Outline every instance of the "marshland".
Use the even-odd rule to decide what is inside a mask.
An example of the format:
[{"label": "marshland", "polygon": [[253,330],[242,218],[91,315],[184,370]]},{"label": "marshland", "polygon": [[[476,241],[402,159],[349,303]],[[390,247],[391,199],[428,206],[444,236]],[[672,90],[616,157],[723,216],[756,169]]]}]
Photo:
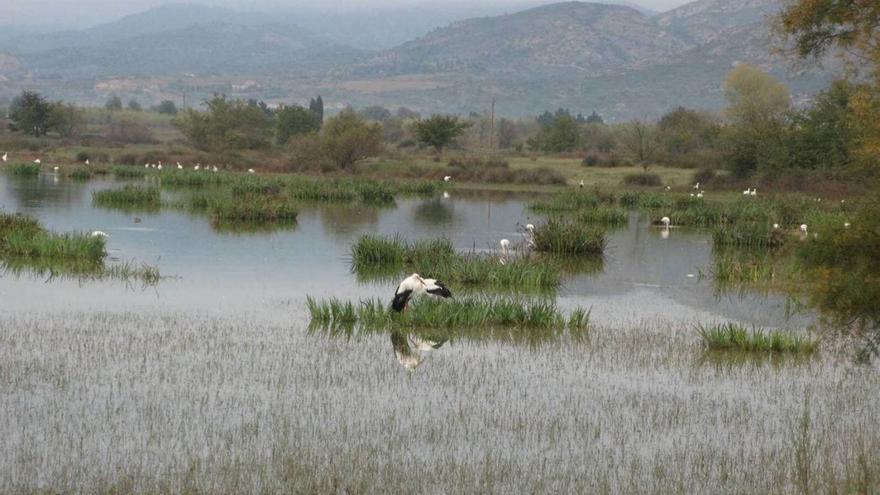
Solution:
[{"label": "marshland", "polygon": [[85,9],[46,2],[16,2],[12,26],[0,25],[0,472],[0,493],[441,493],[880,493],[880,168],[880,18],[872,2],[704,0],[664,13],[571,1],[493,17],[491,9],[465,22],[417,9],[432,25],[425,37],[377,48],[365,33],[381,18],[381,38],[408,26],[393,15],[358,15],[351,25],[338,21],[344,10],[294,29],[285,15],[238,14],[194,5],[164,6],[97,29],[53,33],[50,26],[16,26],[16,11],[58,10],[78,22]]}]

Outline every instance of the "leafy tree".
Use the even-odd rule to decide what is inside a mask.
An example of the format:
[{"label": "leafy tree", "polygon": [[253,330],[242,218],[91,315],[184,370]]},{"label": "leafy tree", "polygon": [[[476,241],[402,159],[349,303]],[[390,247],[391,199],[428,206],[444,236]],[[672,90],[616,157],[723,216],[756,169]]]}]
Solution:
[{"label": "leafy tree", "polygon": [[219,95],[206,102],[207,109],[204,113],[189,108],[174,120],[174,125],[197,147],[204,149],[254,149],[268,146],[272,130],[273,120],[258,106],[253,106],[242,100],[231,100]]},{"label": "leafy tree", "polygon": [[687,154],[699,149],[704,149],[712,147],[720,131],[719,125],[709,116],[700,112],[682,107],[678,107],[661,117],[658,123],[659,138],[667,152],[675,154]]},{"label": "leafy tree", "polygon": [[174,101],[170,100],[163,100],[157,107],[157,112],[161,114],[173,115],[177,114],[178,110]]},{"label": "leafy tree", "polygon": [[655,126],[644,121],[636,119],[624,125],[622,129],[620,142],[623,147],[632,160],[646,171],[657,150],[659,143],[657,139],[657,132]]},{"label": "leafy tree", "polygon": [[403,120],[410,119],[419,119],[420,115],[419,113],[410,109],[402,106],[397,109],[395,113],[397,117]]},{"label": "leafy tree", "polygon": [[[570,117],[571,115],[568,109],[562,108],[558,108],[555,113],[548,111],[550,110],[546,111],[536,118],[537,122],[543,127],[547,127],[551,126],[555,124],[558,118],[563,117]],[[572,119],[573,121],[576,119]]]},{"label": "leafy tree", "polygon": [[278,144],[283,145],[287,143],[292,136],[319,131],[320,125],[314,113],[298,105],[292,106],[286,106],[278,110],[275,115],[276,121],[276,137]]},{"label": "leafy tree", "polygon": [[123,106],[121,98],[115,95],[114,95],[109,98],[105,104],[105,107],[107,110],[114,111],[122,110]]},{"label": "leafy tree", "polygon": [[135,100],[130,100],[127,106],[129,110],[136,111],[141,111],[142,107],[140,103]]},{"label": "leafy tree", "polygon": [[566,111],[559,110],[551,124],[542,126],[542,127],[536,136],[529,140],[529,144],[532,148],[544,151],[559,152],[570,151],[579,146],[581,139],[579,127],[574,118]]},{"label": "leafy tree", "polygon": [[727,142],[726,159],[728,166],[737,177],[745,177],[760,169],[767,171],[778,170],[785,167],[789,158],[785,149],[785,142],[787,138],[786,120],[790,107],[790,98],[788,88],[776,79],[757,68],[746,64],[740,64],[729,73],[725,83],[725,95],[728,101],[726,114],[732,123],[726,131]]},{"label": "leafy tree", "polygon": [[595,111],[593,111],[586,119],[586,123],[591,124],[604,124],[604,119]]},{"label": "leafy tree", "polygon": [[49,118],[50,106],[42,96],[35,92],[27,91],[23,91],[21,95],[15,98],[10,105],[10,130],[23,132],[38,137],[46,134],[49,128]]},{"label": "leafy tree", "polygon": [[457,116],[435,114],[428,118],[417,121],[413,125],[413,130],[417,141],[425,145],[434,147],[437,152],[439,152],[450,144],[468,128],[470,124],[466,122],[461,122]]},{"label": "leafy tree", "polygon": [[322,125],[324,118],[324,103],[320,95],[315,98],[310,100],[309,109],[313,114],[318,123]]},{"label": "leafy tree", "polygon": [[383,150],[382,129],[380,125],[367,123],[363,118],[354,111],[346,110],[327,120],[322,128],[320,136],[326,154],[339,168],[347,168],[359,161],[378,154]]},{"label": "leafy tree", "polygon": [[56,132],[62,137],[70,137],[76,135],[82,128],[85,120],[81,110],[71,104],[66,104],[59,102],[50,103],[47,124],[48,128]]},{"label": "leafy tree", "polygon": [[851,164],[853,157],[853,151],[856,147],[858,137],[849,105],[854,94],[854,86],[843,80],[834,82],[831,87],[818,94],[813,105],[793,115],[793,129],[790,134],[789,149],[792,164],[800,168],[818,169],[825,168],[841,168]]},{"label": "leafy tree", "polygon": [[383,122],[391,117],[391,112],[387,109],[381,106],[368,106],[359,112],[367,119],[378,122]]}]

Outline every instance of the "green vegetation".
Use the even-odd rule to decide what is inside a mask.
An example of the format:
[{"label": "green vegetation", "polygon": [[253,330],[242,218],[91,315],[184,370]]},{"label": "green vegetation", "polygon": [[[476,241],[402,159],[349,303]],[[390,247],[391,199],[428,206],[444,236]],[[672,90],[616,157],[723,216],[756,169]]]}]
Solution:
[{"label": "green vegetation", "polygon": [[715,351],[770,352],[780,353],[811,354],[818,348],[817,342],[809,336],[800,335],[792,331],[773,330],[769,331],[758,329],[750,330],[732,323],[713,325],[701,325],[696,328],[705,349]]},{"label": "green vegetation", "polygon": [[556,255],[601,255],[604,251],[606,244],[605,230],[587,225],[552,218],[544,224],[537,227],[534,233],[534,242],[536,250]]},{"label": "green vegetation", "polygon": [[432,147],[439,153],[463,133],[471,124],[459,121],[458,116],[446,115],[434,115],[428,118],[416,121],[412,125],[413,131],[417,140],[423,145]]},{"label": "green vegetation", "polygon": [[147,175],[145,169],[135,166],[130,166],[116,165],[111,167],[110,172],[117,178],[141,178]]},{"label": "green vegetation", "polygon": [[161,206],[161,195],[158,187],[144,187],[127,184],[121,188],[98,191],[93,193],[93,203],[98,206],[106,208],[117,208],[129,210],[158,210]]},{"label": "green vegetation", "polygon": [[287,200],[261,196],[246,196],[244,197],[236,197],[231,200],[210,200],[207,207],[210,214],[215,220],[226,221],[269,222],[283,220],[291,221],[296,219],[299,210],[291,201]]},{"label": "green vegetation", "polygon": [[76,168],[71,171],[68,175],[71,179],[85,181],[92,179],[92,172],[87,168],[79,167],[81,168]]},{"label": "green vegetation", "polygon": [[29,163],[16,163],[5,166],[4,169],[8,174],[21,177],[36,176],[39,174],[41,168],[39,164]]},{"label": "green vegetation", "polygon": [[721,226],[716,228],[713,232],[713,242],[715,246],[732,246],[757,248],[776,247],[784,245],[788,235],[781,229],[775,228],[771,225],[764,223],[737,223],[737,224]]},{"label": "green vegetation", "polygon": [[440,301],[428,298],[424,298],[412,304],[404,313],[393,313],[385,302],[375,299],[362,301],[358,304],[333,298],[325,301],[317,301],[309,296],[306,301],[313,325],[332,327],[349,327],[357,325],[372,330],[383,330],[395,328],[418,328],[450,331],[469,328],[512,327],[540,330],[549,330],[569,327],[576,330],[584,330],[589,324],[588,312],[577,309],[567,321],[554,304],[546,301],[516,300],[489,298],[458,298]]},{"label": "green vegetation", "polygon": [[362,237],[352,247],[352,268],[358,276],[365,279],[398,277],[404,273],[419,273],[425,277],[435,278],[465,288],[489,288],[499,290],[532,291],[552,291],[558,286],[561,274],[560,266],[548,260],[527,258],[511,255],[502,263],[497,255],[470,253],[457,253],[447,239],[426,240],[410,243],[398,237],[386,237],[367,235]]}]

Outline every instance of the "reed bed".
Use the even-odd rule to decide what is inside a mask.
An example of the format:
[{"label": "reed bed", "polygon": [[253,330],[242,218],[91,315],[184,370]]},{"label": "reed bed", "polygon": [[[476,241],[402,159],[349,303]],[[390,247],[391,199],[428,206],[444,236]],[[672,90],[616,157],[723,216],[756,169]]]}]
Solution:
[{"label": "reed bed", "polygon": [[19,215],[12,215],[0,212],[0,255],[7,257],[48,259],[60,262],[75,260],[99,261],[105,256],[105,240],[101,237],[94,237],[86,234],[74,233],[68,233],[60,234],[47,231],[34,219]]},{"label": "reed bed", "polygon": [[221,201],[217,200],[209,201],[208,209],[211,216],[218,221],[270,222],[284,220],[292,221],[297,219],[298,209],[293,201],[263,196],[236,197],[229,201]]},{"label": "reed bed", "polygon": [[534,233],[534,242],[536,250],[557,255],[603,255],[607,242],[604,229],[563,220],[552,218],[544,224],[537,227]]},{"label": "reed bed", "polygon": [[92,171],[87,168],[81,167],[80,168],[76,168],[71,171],[68,175],[71,179],[82,181],[86,181],[91,179],[93,175]]},{"label": "reed bed", "polygon": [[627,223],[628,219],[628,212],[625,208],[610,206],[599,206],[594,208],[585,209],[577,211],[574,218],[576,222],[587,224],[596,225],[619,226]]},{"label": "reed bed", "polygon": [[98,191],[93,193],[93,203],[97,206],[108,208],[115,208],[139,210],[158,210],[161,206],[161,195],[160,191],[157,187],[147,186],[139,186],[128,184],[121,188]]},{"label": "reed bed", "polygon": [[551,291],[558,288],[561,272],[558,264],[549,260],[510,255],[505,258],[492,254],[472,253],[457,253],[449,240],[443,239],[417,241],[410,243],[398,237],[388,237],[364,235],[351,247],[352,267],[360,279],[367,280],[372,278],[389,279],[407,272],[419,273],[423,276],[439,279],[448,284],[468,288],[490,288],[500,290],[525,291]]},{"label": "reed bed", "polygon": [[771,225],[763,223],[739,223],[741,224],[728,225],[717,227],[713,232],[713,242],[716,247],[731,246],[757,248],[776,248],[784,245],[787,239],[787,234],[780,228],[775,228]]},{"label": "reed bed", "polygon": [[39,173],[41,168],[39,164],[29,163],[14,163],[16,164],[11,164],[4,167],[5,172],[13,176],[26,177],[37,176]]},{"label": "reed bed", "polygon": [[115,165],[110,168],[110,172],[114,177],[123,179],[138,178],[142,178],[146,176],[146,172],[145,169],[139,167],[133,166]]},{"label": "reed bed", "polygon": [[789,330],[777,330],[749,329],[733,323],[712,325],[698,325],[697,330],[705,349],[715,351],[734,351],[762,353],[786,353],[808,355],[812,354],[817,350],[818,342],[809,335],[802,335]]},{"label": "reed bed", "polygon": [[601,201],[600,197],[596,193],[575,189],[569,189],[555,193],[548,198],[536,201],[530,204],[530,208],[537,212],[571,212],[583,209],[595,208],[600,205]]},{"label": "reed bed", "polygon": [[556,328],[570,328],[583,331],[589,324],[589,312],[578,308],[568,319],[559,312],[554,303],[543,300],[523,300],[482,297],[473,297],[442,300],[426,298],[413,302],[406,311],[399,313],[391,311],[387,303],[377,299],[362,300],[358,304],[333,298],[319,301],[309,296],[306,301],[312,324],[329,328],[358,326],[370,330],[387,330],[395,328],[454,329],[501,327],[513,327],[537,330],[548,330]]}]

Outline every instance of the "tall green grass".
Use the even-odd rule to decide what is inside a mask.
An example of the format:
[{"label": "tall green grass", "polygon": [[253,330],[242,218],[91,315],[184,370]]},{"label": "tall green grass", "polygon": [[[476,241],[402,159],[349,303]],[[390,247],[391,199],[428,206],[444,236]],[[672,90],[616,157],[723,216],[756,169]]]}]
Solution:
[{"label": "tall green grass", "polygon": [[544,224],[537,227],[534,233],[534,242],[536,250],[557,255],[598,255],[603,253],[606,246],[605,230],[593,226],[576,223],[555,218],[551,218]]},{"label": "tall green grass", "polygon": [[66,260],[84,260],[95,261],[102,260],[105,255],[105,241],[103,237],[94,237],[86,234],[72,233],[59,234],[47,231],[35,220],[25,216],[15,215],[0,212],[0,256],[10,257],[52,259],[62,262]]},{"label": "tall green grass", "polygon": [[146,176],[146,170],[140,167],[134,166],[115,165],[110,168],[110,173],[117,178],[121,178],[125,179],[130,178],[141,178]]},{"label": "tall green grass", "polygon": [[697,330],[704,347],[708,350],[727,351],[792,353],[797,354],[811,354],[817,350],[818,344],[812,337],[801,335],[791,331],[753,329],[749,330],[741,326],[731,323],[712,325],[698,325]]},{"label": "tall green grass", "polygon": [[760,248],[773,248],[783,246],[787,239],[787,234],[781,229],[775,229],[772,225],[764,223],[738,223],[738,224],[719,226],[713,232],[713,242],[715,246],[730,246]]},{"label": "tall green grass", "polygon": [[41,168],[39,164],[29,163],[16,163],[5,166],[4,169],[9,175],[24,177],[31,176],[35,176],[39,174]]},{"label": "tall green grass", "polygon": [[383,330],[402,327],[432,329],[457,329],[499,327],[512,327],[545,330],[560,328],[583,330],[589,325],[589,312],[579,309],[574,311],[568,319],[558,311],[554,303],[543,300],[523,300],[480,297],[458,298],[443,300],[424,298],[413,302],[406,311],[399,313],[391,311],[387,303],[377,299],[364,300],[357,304],[334,298],[318,301],[309,296],[306,301],[312,325],[331,327],[359,326],[374,330]]},{"label": "tall green grass", "polygon": [[97,206],[108,208],[137,209],[158,210],[161,206],[161,193],[157,187],[145,187],[128,184],[121,188],[98,191],[93,193],[93,203]]},{"label": "tall green grass", "polygon": [[593,225],[601,225],[616,226],[626,224],[628,220],[628,212],[625,208],[610,206],[598,206],[598,207],[580,210],[576,212],[574,219],[576,222]]},{"label": "tall green grass", "polygon": [[211,201],[208,206],[210,214],[217,221],[234,221],[265,222],[283,220],[296,220],[298,213],[298,208],[294,203],[288,200],[262,196],[249,196],[245,197],[238,197],[228,201]]},{"label": "tall green grass", "polygon": [[529,204],[531,209],[538,212],[570,212],[585,209],[595,208],[600,205],[601,201],[600,197],[593,192],[576,189],[566,189],[566,190],[555,193],[548,198],[542,199]]}]

